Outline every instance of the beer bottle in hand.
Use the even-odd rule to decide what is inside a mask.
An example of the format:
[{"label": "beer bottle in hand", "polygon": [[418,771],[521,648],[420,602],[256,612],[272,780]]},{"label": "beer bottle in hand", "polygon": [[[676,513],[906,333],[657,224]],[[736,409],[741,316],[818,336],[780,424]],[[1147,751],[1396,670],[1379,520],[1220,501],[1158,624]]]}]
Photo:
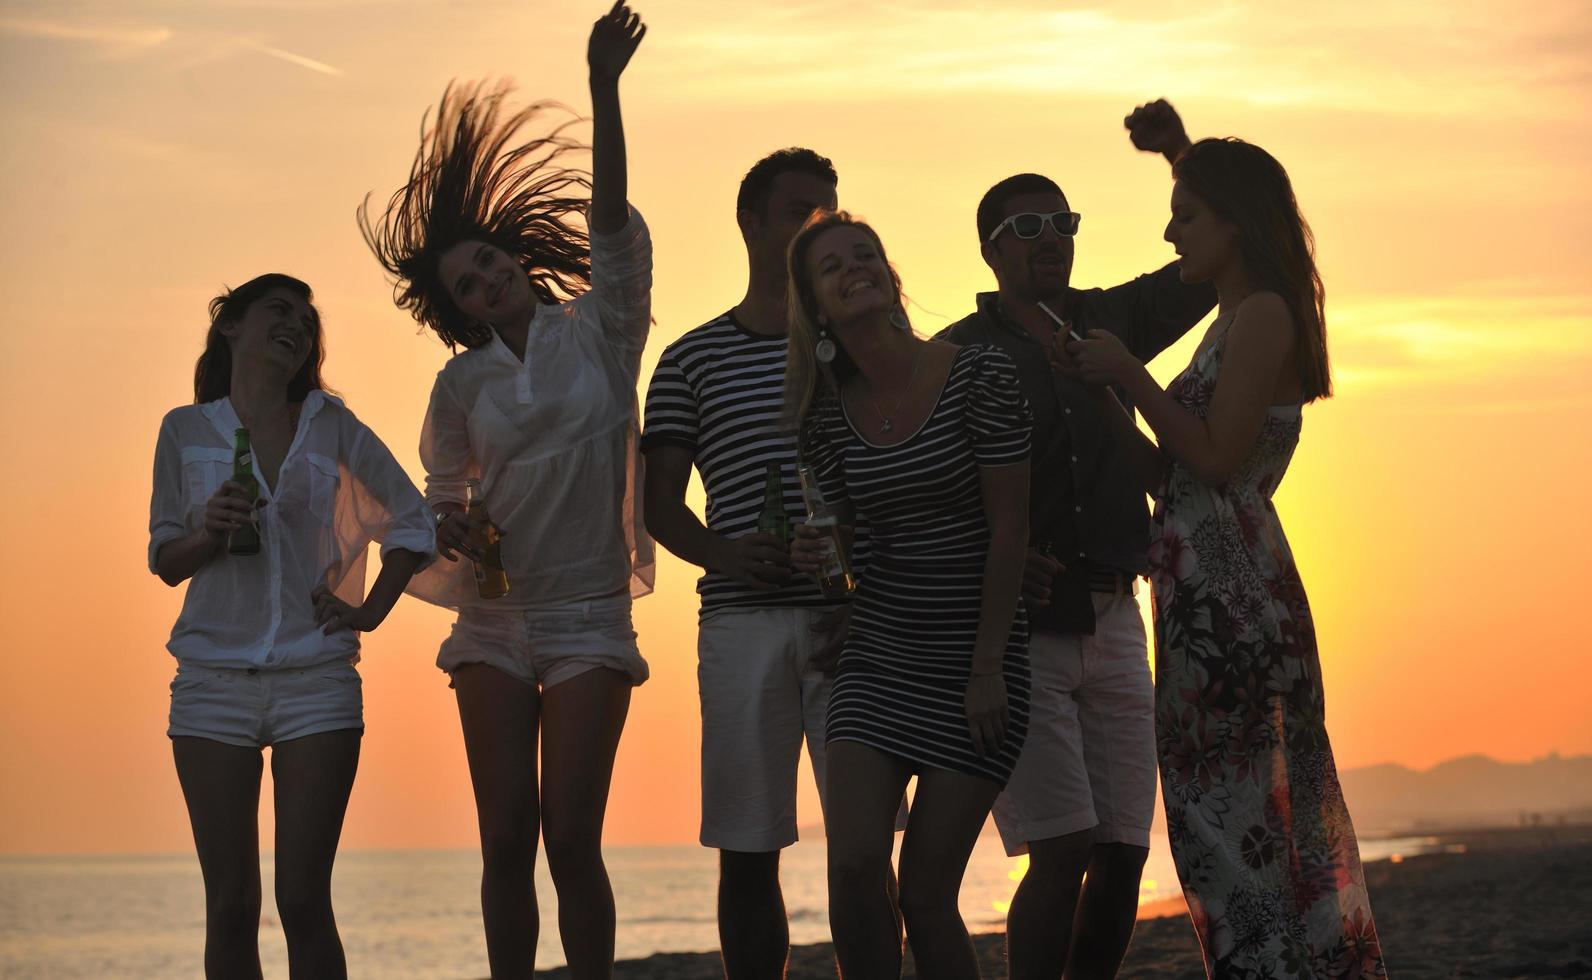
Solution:
[{"label": "beer bottle in hand", "polygon": [[758,532],[771,535],[784,544],[788,545],[790,538],[790,524],[788,515],[785,509],[783,486],[779,463],[769,463],[766,472],[764,499],[757,526]]},{"label": "beer bottle in hand", "polygon": [[825,597],[839,601],[846,598],[855,590],[855,580],[850,568],[845,546],[840,533],[838,516],[825,503],[816,476],[808,465],[798,462],[797,472],[807,512],[807,524],[820,531],[822,549],[819,569],[814,575]]},{"label": "beer bottle in hand", "polygon": [[[481,560],[472,562],[479,596],[484,599],[496,599],[509,593],[510,584],[502,562],[499,530],[491,523],[481,491],[479,481],[471,478],[468,483],[467,513],[472,520],[472,528],[469,539],[470,546],[482,555]],[[484,520],[481,527],[477,529],[473,526],[478,515]]]},{"label": "beer bottle in hand", "polygon": [[253,470],[253,459],[248,428],[235,429],[235,442],[232,481],[244,488],[246,501],[250,507],[250,521],[229,533],[228,552],[233,555],[246,556],[257,555],[261,549],[261,538],[255,505],[259,495],[259,484]]}]

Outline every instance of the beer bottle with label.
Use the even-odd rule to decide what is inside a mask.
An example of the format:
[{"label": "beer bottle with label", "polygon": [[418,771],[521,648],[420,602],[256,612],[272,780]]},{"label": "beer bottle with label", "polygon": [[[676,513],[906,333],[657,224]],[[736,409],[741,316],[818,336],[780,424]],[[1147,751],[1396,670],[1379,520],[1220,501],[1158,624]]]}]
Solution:
[{"label": "beer bottle with label", "polygon": [[232,481],[243,487],[251,515],[248,523],[229,532],[228,551],[231,555],[245,556],[257,555],[261,549],[261,538],[255,505],[259,495],[259,484],[253,470],[253,459],[248,428],[235,429],[235,439]]},{"label": "beer bottle with label", "polygon": [[788,544],[790,539],[790,524],[788,515],[785,509],[783,486],[779,463],[769,463],[766,470],[764,499],[757,526],[758,532],[773,536],[783,544]]},{"label": "beer bottle with label", "polygon": [[838,517],[824,500],[816,476],[805,462],[798,462],[797,472],[807,512],[807,524],[819,530],[822,550],[819,569],[814,575],[825,597],[837,600],[845,599],[854,591],[856,583],[850,568],[845,546],[840,533]]},{"label": "beer bottle with label", "polygon": [[[469,479],[468,484],[467,512],[472,521],[469,543],[481,556],[481,560],[473,562],[474,573],[480,598],[493,599],[506,595],[511,588],[501,557],[500,533],[488,515],[478,479]],[[479,529],[473,526],[478,517],[483,520]]]}]

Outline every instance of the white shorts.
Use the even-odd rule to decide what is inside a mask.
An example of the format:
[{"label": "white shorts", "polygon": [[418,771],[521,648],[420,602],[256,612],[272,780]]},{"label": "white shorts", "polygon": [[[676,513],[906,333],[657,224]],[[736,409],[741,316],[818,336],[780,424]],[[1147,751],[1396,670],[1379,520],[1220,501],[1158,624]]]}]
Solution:
[{"label": "white shorts", "polygon": [[993,814],[1008,855],[1027,853],[1029,841],[1044,840],[1094,828],[1094,841],[1148,847],[1157,783],[1153,688],[1143,622],[1136,597],[1093,593],[1097,628],[1093,636],[1036,630],[1030,637],[1029,651],[1032,679],[1027,740],[1008,784],[995,802]]},{"label": "white shorts", "polygon": [[801,745],[805,739],[822,802],[825,782],[825,722],[832,679],[808,667],[820,638],[814,631],[815,620],[832,612],[830,607],[735,607],[709,612],[700,623],[698,676],[702,716],[702,814],[700,842],[707,847],[744,852],[774,852],[797,841],[797,778]]},{"label": "white shorts", "polygon": [[304,668],[267,670],[263,669],[215,668],[180,663],[172,684],[168,737],[198,737],[233,745],[256,748],[324,732],[362,729],[362,680],[350,660],[341,659]]},{"label": "white shorts", "polygon": [[522,682],[545,690],[593,669],[607,667],[628,675],[637,686],[649,677],[648,665],[640,655],[631,621],[631,599],[628,594],[540,609],[498,609],[474,607],[463,609],[439,652],[436,666],[450,673],[464,664],[485,663]]}]

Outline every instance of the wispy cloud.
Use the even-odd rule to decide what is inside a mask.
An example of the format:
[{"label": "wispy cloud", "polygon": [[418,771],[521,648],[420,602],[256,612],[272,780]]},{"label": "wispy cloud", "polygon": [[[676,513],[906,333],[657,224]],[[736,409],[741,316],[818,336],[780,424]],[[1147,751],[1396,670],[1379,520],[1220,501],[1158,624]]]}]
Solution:
[{"label": "wispy cloud", "polygon": [[261,53],[318,73],[334,76],[339,76],[343,74],[341,69],[311,58],[252,40],[240,40],[238,44]]},{"label": "wispy cloud", "polygon": [[175,34],[171,29],[157,26],[115,26],[75,24],[61,21],[0,16],[0,35],[87,44],[107,52],[120,54],[152,48],[168,42]]},{"label": "wispy cloud", "polygon": [[715,26],[670,39],[662,30],[653,57],[669,59],[673,85],[733,102],[768,99],[820,102],[897,97],[931,98],[951,93],[1139,96],[1148,91],[1174,91],[1187,98],[1423,115],[1470,114],[1489,109],[1533,116],[1562,112],[1539,97],[1546,86],[1581,107],[1592,101],[1583,81],[1592,70],[1592,31],[1581,0],[1551,0],[1525,5],[1499,0],[1389,0],[1348,10],[1332,5],[1290,5],[1282,16],[1274,6],[1250,2],[1219,3],[1183,13],[1104,5],[1057,7],[1010,2],[838,5],[823,0],[737,7],[733,17],[707,17],[704,0],[683,0],[681,5]]},{"label": "wispy cloud", "polygon": [[1352,387],[1454,382],[1460,380],[1592,373],[1592,295],[1519,295],[1475,294],[1459,296],[1395,298],[1347,302],[1329,310],[1328,321],[1334,352],[1335,370],[1342,384]]},{"label": "wispy cloud", "polygon": [[264,55],[322,75],[339,76],[344,74],[340,68],[314,58],[270,44],[257,35],[199,30],[175,30],[164,26],[87,24],[55,19],[0,17],[0,36],[51,42],[61,42],[87,46],[99,55],[115,58],[157,57],[164,70],[185,70],[249,53]]}]

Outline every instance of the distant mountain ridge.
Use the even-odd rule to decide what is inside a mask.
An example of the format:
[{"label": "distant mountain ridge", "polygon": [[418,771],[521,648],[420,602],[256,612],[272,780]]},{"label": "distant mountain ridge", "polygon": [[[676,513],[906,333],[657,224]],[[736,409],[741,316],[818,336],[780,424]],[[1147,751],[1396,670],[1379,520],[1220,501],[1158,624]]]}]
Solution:
[{"label": "distant mountain ridge", "polygon": [[1512,826],[1535,821],[1549,824],[1592,819],[1592,755],[1563,757],[1556,753],[1525,763],[1505,763],[1478,754],[1451,759],[1424,770],[1413,770],[1398,764],[1381,764],[1340,772],[1340,781],[1358,833],[1365,835],[1459,827]]},{"label": "distant mountain ridge", "polygon": [[[1552,752],[1543,758],[1521,763],[1501,762],[1479,754],[1458,757],[1419,771],[1393,762],[1340,771],[1340,782],[1358,836],[1366,838],[1532,824],[1551,825],[1562,823],[1592,824],[1592,755],[1564,756]],[[799,835],[805,839],[823,839],[823,824],[801,826]],[[1158,798],[1151,829],[1165,833],[1165,812]],[[995,833],[990,821],[983,833]]]}]

